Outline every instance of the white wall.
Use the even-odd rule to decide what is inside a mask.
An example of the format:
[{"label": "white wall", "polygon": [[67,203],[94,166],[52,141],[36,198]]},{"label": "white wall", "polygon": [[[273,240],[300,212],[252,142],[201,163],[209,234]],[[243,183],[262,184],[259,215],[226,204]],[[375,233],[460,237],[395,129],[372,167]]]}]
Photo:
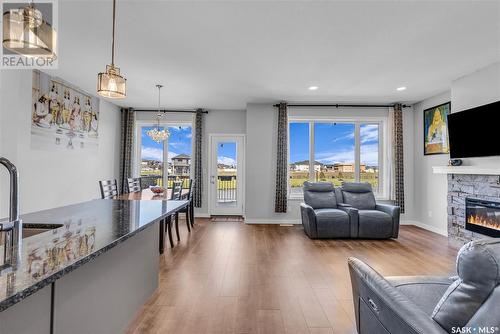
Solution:
[{"label": "white wall", "polygon": [[[451,91],[430,98],[414,105],[415,115],[414,113],[415,133],[414,137],[415,145],[414,169],[415,177],[414,183],[415,209],[415,221],[423,227],[442,234],[447,234],[447,175],[432,174],[432,166],[446,165],[449,159],[449,154],[427,156],[423,156],[423,110],[428,108],[451,100],[451,112],[456,112],[475,107],[500,100],[500,63],[495,63],[485,68],[457,79],[451,83]],[[500,157],[487,157],[463,159],[465,165],[490,166],[498,166],[500,162]]]},{"label": "white wall", "polygon": [[417,225],[447,236],[447,176],[443,174],[432,174],[432,166],[440,166],[447,165],[449,158],[449,154],[431,155],[424,156],[423,143],[423,110],[430,108],[443,103],[449,102],[451,93],[448,91],[439,95],[432,97],[414,105],[414,116],[413,121],[415,126],[414,141],[414,165],[412,169],[414,170],[414,219]]},{"label": "white wall", "polygon": [[[105,179],[117,178],[119,166],[120,116],[119,108],[108,102],[101,100],[100,104],[99,143],[98,152],[79,153],[75,152],[60,152],[37,150],[31,148],[30,124],[31,110],[32,71],[17,70],[1,71],[0,118],[0,155],[8,158],[18,167],[20,178],[20,205],[21,213],[25,213],[84,201],[100,197],[98,184],[98,180]],[[0,218],[8,215],[8,187],[7,174],[1,166],[0,177],[2,181],[2,187],[0,197]]]},{"label": "white wall", "polygon": [[[248,103],[246,117],[247,134],[246,149],[246,218],[248,223],[300,223],[300,204],[303,200],[295,199],[288,200],[288,213],[274,213],[276,159],[277,121],[276,109],[270,104],[262,104]],[[411,108],[405,109],[403,122],[404,130],[409,135],[404,138],[405,154],[405,165],[406,213],[401,219],[406,220],[413,220],[413,191],[413,169],[413,121]],[[348,109],[290,108],[290,117],[329,118],[384,117],[388,115],[388,109]]]},{"label": "white wall", "polygon": [[[204,115],[203,144],[202,156],[203,178],[203,184],[202,207],[196,209],[195,213],[199,216],[204,216],[208,215],[208,189],[209,181],[208,168],[209,162],[208,158],[209,146],[209,134],[246,134],[246,121],[245,117],[246,113],[245,110],[211,110],[208,114]],[[250,184],[248,178],[246,181],[246,185]]]}]

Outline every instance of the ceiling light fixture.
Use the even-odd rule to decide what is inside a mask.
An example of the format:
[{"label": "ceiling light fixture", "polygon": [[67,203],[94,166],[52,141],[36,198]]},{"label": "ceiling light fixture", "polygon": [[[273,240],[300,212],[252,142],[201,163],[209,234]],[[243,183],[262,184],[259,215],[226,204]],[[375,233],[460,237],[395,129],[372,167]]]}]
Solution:
[{"label": "ceiling light fixture", "polygon": [[98,74],[98,79],[97,90],[98,94],[104,97],[116,99],[119,98],[126,98],[126,79],[120,74],[120,70],[117,66],[116,68],[114,63],[115,47],[115,22],[116,4],[116,0],[113,0],[112,31],[112,57],[111,64],[106,66],[106,71]]},{"label": "ceiling light fixture", "polygon": [[320,88],[317,86],[310,86],[308,89],[312,91],[318,90]]},{"label": "ceiling light fixture", "polygon": [[44,19],[41,11],[37,9],[32,1],[26,6],[21,8],[11,9],[7,11],[3,14],[3,39],[2,43],[4,47],[15,53],[28,57],[45,57],[51,59],[56,59],[56,46],[57,34],[50,24]]},{"label": "ceiling light fixture", "polygon": [[170,134],[168,130],[165,128],[161,128],[160,130],[160,120],[162,113],[161,115],[160,98],[161,96],[160,91],[162,87],[162,85],[158,84],[156,86],[158,89],[158,107],[157,122],[156,127],[153,128],[147,131],[147,135],[154,141],[158,143],[164,141],[169,138]]},{"label": "ceiling light fixture", "polygon": [[397,91],[403,91],[407,89],[407,88],[403,86],[401,87],[396,88]]}]

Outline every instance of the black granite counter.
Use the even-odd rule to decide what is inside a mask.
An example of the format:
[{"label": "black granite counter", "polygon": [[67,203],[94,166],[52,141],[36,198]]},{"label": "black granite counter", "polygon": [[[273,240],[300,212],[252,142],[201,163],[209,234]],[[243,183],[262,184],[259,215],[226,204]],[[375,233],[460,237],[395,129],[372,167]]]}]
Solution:
[{"label": "black granite counter", "polygon": [[119,200],[95,200],[87,202],[28,214],[21,217],[25,226],[32,227],[40,227],[58,223],[60,227],[24,239],[19,250],[17,266],[9,272],[0,275],[0,312],[20,301],[61,277],[100,255],[144,229],[151,224],[186,206],[188,201],[163,201],[159,200],[143,201]]}]

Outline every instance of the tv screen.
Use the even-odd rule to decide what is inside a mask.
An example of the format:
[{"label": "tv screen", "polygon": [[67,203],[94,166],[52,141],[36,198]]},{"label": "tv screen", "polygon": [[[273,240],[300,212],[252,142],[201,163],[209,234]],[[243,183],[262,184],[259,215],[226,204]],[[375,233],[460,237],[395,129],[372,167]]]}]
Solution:
[{"label": "tv screen", "polygon": [[450,152],[450,158],[456,158],[479,157],[500,155],[500,101],[499,101],[448,115],[448,125]]}]

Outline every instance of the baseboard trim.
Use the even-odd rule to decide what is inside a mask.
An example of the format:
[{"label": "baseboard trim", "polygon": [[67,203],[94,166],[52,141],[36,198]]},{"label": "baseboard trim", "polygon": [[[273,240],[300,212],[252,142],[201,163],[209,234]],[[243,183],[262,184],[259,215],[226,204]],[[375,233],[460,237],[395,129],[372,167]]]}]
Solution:
[{"label": "baseboard trim", "polygon": [[245,223],[248,224],[293,224],[295,225],[302,224],[300,219],[292,220],[288,219],[284,220],[280,219],[245,219]]},{"label": "baseboard trim", "polygon": [[401,220],[401,225],[413,225],[432,232],[448,237],[448,233],[447,230],[443,230],[433,226],[416,221],[410,220],[403,220],[402,222]]},{"label": "baseboard trim", "polygon": [[209,218],[212,216],[207,213],[196,213],[194,214],[195,218]]}]

